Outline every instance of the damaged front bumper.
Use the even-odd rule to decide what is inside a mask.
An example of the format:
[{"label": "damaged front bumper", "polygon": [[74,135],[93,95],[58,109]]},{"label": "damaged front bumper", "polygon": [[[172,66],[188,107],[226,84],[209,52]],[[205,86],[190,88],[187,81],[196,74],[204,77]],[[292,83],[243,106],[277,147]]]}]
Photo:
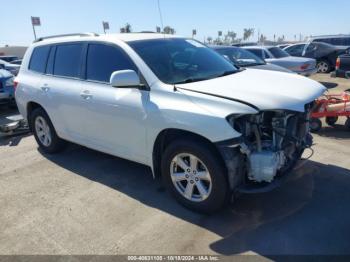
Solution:
[{"label": "damaged front bumper", "polygon": [[269,191],[281,185],[281,183],[287,179],[289,173],[295,166],[305,149],[311,147],[312,143],[312,137],[309,131],[309,113],[303,113],[277,110],[274,112],[260,112],[259,114],[250,116],[235,116],[231,122],[233,128],[242,134],[240,137],[233,139],[216,143],[216,145],[225,163],[227,171],[230,188],[234,191],[249,193],[257,193]]}]

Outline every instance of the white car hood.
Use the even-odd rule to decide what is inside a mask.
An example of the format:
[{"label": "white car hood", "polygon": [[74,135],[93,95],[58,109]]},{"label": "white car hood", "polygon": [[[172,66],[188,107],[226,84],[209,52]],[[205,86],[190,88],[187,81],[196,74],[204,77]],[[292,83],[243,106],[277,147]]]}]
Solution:
[{"label": "white car hood", "polygon": [[302,76],[292,74],[273,71],[251,69],[247,69],[230,75],[209,80],[177,85],[175,86],[182,89],[191,91],[238,101],[249,104],[261,110],[269,110],[280,109],[297,111],[302,112],[305,110],[305,104],[310,103],[324,93],[326,89],[323,85],[315,81]]}]

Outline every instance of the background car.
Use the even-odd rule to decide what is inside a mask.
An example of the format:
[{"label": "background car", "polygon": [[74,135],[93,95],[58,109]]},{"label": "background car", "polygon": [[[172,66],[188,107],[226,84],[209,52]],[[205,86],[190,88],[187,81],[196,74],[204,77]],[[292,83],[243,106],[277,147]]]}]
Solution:
[{"label": "background car", "polygon": [[294,57],[290,56],[287,52],[275,46],[254,46],[250,47],[242,47],[269,63],[277,65],[288,69],[294,72],[305,76],[309,76],[317,72],[316,65],[316,60],[309,58]]},{"label": "background car", "polygon": [[326,43],[316,42],[310,43],[302,43],[289,46],[284,49],[287,53],[293,56],[300,57],[314,58],[317,62],[317,71],[320,73],[328,73],[335,68],[336,60],[338,56],[347,52],[348,52],[349,47],[338,47]]},{"label": "background car", "polygon": [[18,74],[20,67],[20,65],[14,64],[12,64],[6,61],[0,59],[0,69],[4,69],[8,71],[12,74],[16,76]]},{"label": "background car", "polygon": [[316,36],[309,39],[309,41],[310,43],[319,42],[327,43],[332,45],[339,46],[350,46],[350,35],[329,35],[327,36]]},{"label": "background car", "polygon": [[332,77],[339,77],[346,78],[350,78],[350,54],[346,54],[342,55],[337,58],[335,71],[332,73]]},{"label": "background car", "polygon": [[0,56],[0,59],[10,63],[12,63],[10,62],[20,59],[16,56]]},{"label": "background car", "polygon": [[9,71],[2,69],[0,69],[0,104],[14,103],[14,77]]},{"label": "background car", "polygon": [[22,59],[19,59],[12,61],[11,64],[21,65],[22,63]]},{"label": "background car", "polygon": [[235,65],[239,67],[250,67],[256,69],[268,70],[284,72],[290,73],[294,73],[293,72],[283,67],[265,62],[264,60],[258,57],[249,51],[242,48],[231,46],[211,46],[213,49],[226,58]]}]

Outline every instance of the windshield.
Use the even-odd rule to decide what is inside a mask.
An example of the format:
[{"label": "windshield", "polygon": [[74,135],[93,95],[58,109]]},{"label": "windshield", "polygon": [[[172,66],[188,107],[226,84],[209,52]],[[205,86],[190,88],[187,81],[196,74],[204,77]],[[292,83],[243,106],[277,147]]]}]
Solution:
[{"label": "windshield", "polygon": [[210,79],[233,73],[238,71],[238,69],[228,61],[213,50],[196,41],[191,39],[178,38],[164,39],[143,40],[128,42],[128,43],[145,62],[159,79],[165,83],[172,84],[186,83]]},{"label": "windshield", "polygon": [[241,66],[245,67],[248,66],[261,65],[265,64],[265,61],[252,53],[244,49],[240,48],[236,48],[232,47],[234,48],[220,48],[215,50],[218,52],[225,57],[226,57],[233,63],[237,66]]},{"label": "windshield", "polygon": [[278,47],[273,47],[268,49],[272,54],[275,58],[280,58],[287,57],[290,55],[287,52]]}]

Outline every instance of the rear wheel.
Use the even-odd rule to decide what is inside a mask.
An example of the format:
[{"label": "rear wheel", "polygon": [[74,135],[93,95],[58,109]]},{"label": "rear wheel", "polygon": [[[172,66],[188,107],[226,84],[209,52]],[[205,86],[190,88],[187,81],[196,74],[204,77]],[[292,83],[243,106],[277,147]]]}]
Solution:
[{"label": "rear wheel", "polygon": [[326,60],[320,60],[317,64],[317,72],[320,73],[329,73],[331,69],[331,67],[330,63]]},{"label": "rear wheel", "polygon": [[222,162],[210,148],[202,143],[189,140],[176,140],[165,150],[162,160],[162,174],[166,186],[178,201],[184,206],[193,210],[205,213],[211,213],[221,208],[226,204],[229,197],[229,189],[225,170],[223,166]]},{"label": "rear wheel", "polygon": [[334,116],[336,117],[326,117],[326,123],[330,126],[331,126],[335,125],[338,119],[338,117]]},{"label": "rear wheel", "polygon": [[311,132],[315,132],[319,131],[322,127],[322,123],[320,119],[316,118],[311,118],[310,123],[310,130]]},{"label": "rear wheel", "polygon": [[57,135],[55,130],[46,112],[41,108],[37,108],[31,113],[30,118],[30,122],[31,128],[34,134],[34,136],[39,146],[44,152],[49,153],[54,153],[58,152],[62,150],[66,144],[64,140],[60,139]]}]

